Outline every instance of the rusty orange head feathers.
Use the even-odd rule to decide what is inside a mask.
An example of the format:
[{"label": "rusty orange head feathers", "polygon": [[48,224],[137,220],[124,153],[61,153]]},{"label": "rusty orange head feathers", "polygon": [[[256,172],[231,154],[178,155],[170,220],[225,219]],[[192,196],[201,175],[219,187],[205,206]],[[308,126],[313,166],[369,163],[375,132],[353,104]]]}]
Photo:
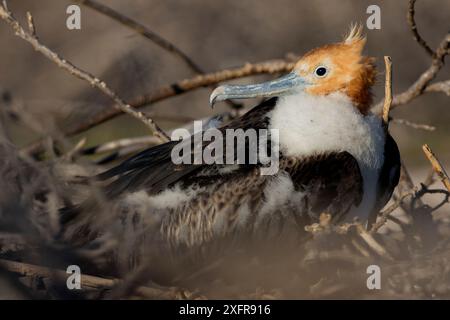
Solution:
[{"label": "rusty orange head feathers", "polygon": [[210,100],[211,104],[220,100],[260,97],[278,96],[303,92],[311,95],[324,96],[338,92],[345,94],[362,114],[367,114],[372,100],[371,88],[375,81],[376,73],[373,58],[365,57],[362,53],[366,40],[362,35],[362,26],[353,26],[345,39],[341,42],[314,49],[302,56],[295,66],[292,72],[278,79],[260,84],[248,85],[226,85],[218,87],[211,95]]},{"label": "rusty orange head feathers", "polygon": [[342,42],[321,47],[312,50],[304,55],[297,63],[294,68],[295,72],[312,84],[305,89],[306,92],[313,95],[326,95],[334,92],[341,91],[347,95],[363,114],[367,113],[372,100],[371,88],[375,81],[376,73],[375,67],[373,63],[375,59],[362,56],[362,51],[364,47],[366,40],[361,34],[362,28],[357,26],[352,27],[348,36]]}]

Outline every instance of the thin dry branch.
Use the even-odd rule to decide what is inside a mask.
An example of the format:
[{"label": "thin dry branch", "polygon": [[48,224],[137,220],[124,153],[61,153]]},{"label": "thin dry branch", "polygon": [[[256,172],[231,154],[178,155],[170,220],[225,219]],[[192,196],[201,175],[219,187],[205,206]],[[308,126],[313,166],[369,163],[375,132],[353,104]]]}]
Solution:
[{"label": "thin dry branch", "polygon": [[426,87],[425,92],[441,92],[447,95],[448,96],[450,96],[450,80],[445,81],[437,82]]},{"label": "thin dry branch", "polygon": [[[450,96],[450,80],[431,84],[430,83],[437,75],[444,64],[445,56],[449,54],[450,37],[450,33],[448,33],[441,42],[437,49],[434,51],[430,48],[424,39],[420,36],[414,17],[415,12],[414,7],[416,0],[410,0],[407,15],[407,21],[413,34],[414,38],[425,50],[432,58],[431,66],[424,72],[422,74],[415,83],[402,93],[394,96],[391,107],[392,109],[398,106],[406,104],[418,96],[426,92],[442,92]],[[382,101],[373,108],[376,110],[380,110],[382,106]]]},{"label": "thin dry branch", "polygon": [[[248,63],[241,67],[216,72],[198,76],[161,87],[149,94],[143,95],[132,100],[130,104],[133,108],[138,108],[203,87],[214,85],[221,82],[244,77],[261,74],[272,74],[288,72],[293,68],[294,64],[290,59],[285,60],[273,60],[252,64]],[[438,49],[431,65],[408,90],[402,93],[394,96],[391,105],[391,109],[408,102],[425,92],[442,92],[450,96],[450,80],[440,82],[433,84],[429,84],[436,76],[439,71],[442,67],[444,58],[448,53],[448,47],[450,40],[450,34],[448,34],[441,43]],[[72,136],[116,117],[120,115],[123,111],[115,109],[109,108],[94,115],[93,117],[66,129],[62,133],[68,136]],[[26,147],[23,151],[30,154],[35,154],[42,151],[42,141],[38,141]],[[380,102],[374,108],[374,110],[381,110],[385,102]]]},{"label": "thin dry branch", "polygon": [[448,191],[450,192],[450,180],[448,175],[445,170],[442,166],[440,162],[427,144],[424,144],[422,147],[423,151],[430,162],[434,170],[437,174]]},{"label": "thin dry branch", "polygon": [[[81,154],[81,152],[83,149],[87,141],[87,139],[88,138],[84,137],[78,141],[74,147],[65,154],[63,156],[64,159],[68,160],[72,160],[76,155]],[[151,137],[155,139],[157,138],[155,137]]]},{"label": "thin dry branch", "polygon": [[[130,105],[135,108],[140,108],[167,98],[172,97],[200,88],[205,87],[229,80],[262,74],[275,74],[292,70],[294,63],[290,63],[283,60],[271,60],[255,64],[247,63],[244,66],[232,69],[228,69],[212,73],[196,76],[192,78],[182,80],[173,84],[167,85],[160,88],[149,94],[138,97],[132,100]],[[70,136],[84,131],[113,118],[121,114],[121,110],[107,109],[102,112],[98,113],[94,117],[70,130],[67,134]]]},{"label": "thin dry branch", "polygon": [[[29,43],[32,47],[58,66],[76,77],[85,81],[112,99],[115,103],[115,107],[122,112],[126,113],[145,124],[150,129],[152,133],[163,141],[168,141],[169,139],[162,129],[150,118],[146,117],[142,112],[137,111],[123,100],[102,81],[87,72],[80,69],[51,50],[47,47],[41,44],[36,36],[32,33],[26,31],[14,17],[10,11],[3,5],[0,5],[0,18],[13,28],[16,35]],[[32,24],[33,19],[29,13],[28,23]],[[31,31],[35,30],[34,25],[28,26]]]},{"label": "thin dry branch", "polygon": [[95,1],[89,0],[75,0],[75,1],[111,18],[116,21],[140,34],[144,37],[150,40],[162,48],[170,52],[180,58],[190,69],[196,73],[203,74],[204,72],[201,67],[196,64],[188,55],[179,48],[169,41],[154,32],[142,24],[116,11],[109,7]]},{"label": "thin dry branch", "polygon": [[407,14],[407,21],[409,25],[414,38],[424,49],[430,56],[434,56],[436,54],[435,53],[422,37],[419,34],[415,20],[415,4],[416,0],[410,0],[409,3]]},{"label": "thin dry branch", "polygon": [[159,140],[152,136],[139,136],[141,137],[127,138],[119,139],[83,149],[80,153],[84,155],[88,155],[99,154],[108,152],[112,152],[123,148],[134,147],[142,147],[151,145],[159,143]]},{"label": "thin dry branch", "polygon": [[377,220],[372,226],[369,232],[372,234],[375,233],[386,223],[390,216],[392,212],[396,210],[403,203],[404,199],[410,196],[414,196],[415,192],[411,191],[402,195],[391,205],[382,211],[381,211]]},{"label": "thin dry branch", "polygon": [[374,239],[371,233],[367,231],[365,227],[360,224],[357,224],[356,226],[358,233],[362,239],[366,242],[366,244],[380,256],[388,259],[389,260],[393,260],[392,256],[388,253],[386,249],[377,241]]},{"label": "thin dry branch", "polygon": [[[10,272],[18,274],[22,276],[31,277],[37,277],[49,279],[65,279],[69,276],[65,271],[56,269],[8,260],[0,259],[0,267]],[[137,294],[149,299],[149,298],[166,299],[177,299],[186,297],[189,298],[195,298],[194,294],[190,293],[185,290],[177,288],[164,288],[164,289],[139,286],[133,291]],[[81,288],[83,289],[87,288],[104,290],[105,289],[111,289],[115,287],[124,281],[116,278],[104,278],[96,276],[81,274]]]},{"label": "thin dry branch", "polygon": [[29,31],[35,38],[36,36],[36,31],[34,21],[32,16],[30,12],[28,12],[26,13],[27,17],[27,22]]},{"label": "thin dry branch", "polygon": [[[418,189],[416,188],[411,176],[402,159],[401,161],[401,169],[400,180],[396,189],[399,195],[401,195],[413,192],[415,193]],[[401,208],[404,212],[408,213],[413,206],[414,202],[418,207],[423,207],[424,204],[421,198],[415,198],[411,197],[405,201],[405,200],[399,203]],[[413,220],[417,218],[411,214],[411,217]]]},{"label": "thin dry branch", "polygon": [[[130,102],[130,106],[134,108],[140,108],[159,101],[186,93],[190,91],[231,80],[255,75],[268,74],[276,74],[291,71],[295,63],[286,61],[281,60],[270,60],[253,64],[247,63],[243,66],[231,69],[227,69],[215,72],[197,76],[179,81],[175,83],[163,86],[153,91],[152,93],[138,97]],[[63,131],[63,135],[72,136],[85,131],[91,128],[114,118],[122,114],[122,111],[114,108],[108,108],[96,114],[92,117]],[[31,144],[23,149],[24,153],[33,154],[41,152],[43,145],[41,140]]]},{"label": "thin dry branch", "polygon": [[386,131],[388,130],[389,122],[389,114],[392,102],[392,61],[390,57],[388,56],[384,56],[385,68],[386,72],[385,73],[385,96],[382,115],[383,122]]},{"label": "thin dry branch", "polygon": [[[155,136],[141,136],[143,137],[124,138],[85,148],[79,152],[79,154],[86,155],[102,154],[108,152],[113,152],[113,153],[95,162],[98,164],[104,164],[116,160],[121,157],[127,156],[148,146],[157,144],[160,142]],[[192,132],[193,128],[192,121],[201,121],[204,125],[208,125],[212,121],[219,121],[223,123],[233,119],[249,111],[244,108],[235,113],[236,112],[226,112],[216,115],[213,117],[207,117],[199,119],[190,119],[190,121],[181,126],[177,127],[177,129],[182,128]],[[170,130],[168,133],[170,136],[173,130]]]},{"label": "thin dry branch", "polygon": [[417,123],[412,122],[408,120],[404,119],[394,118],[396,119],[391,119],[390,122],[403,125],[408,126],[415,129],[419,129],[428,131],[432,131],[436,130],[436,127],[430,125]]},{"label": "thin dry branch", "polygon": [[[447,94],[449,85],[447,80],[434,86],[429,84],[437,75],[444,65],[445,56],[449,54],[450,33],[444,37],[436,51],[436,53],[433,57],[430,67],[424,72],[421,75],[407,90],[393,97],[391,108],[392,109],[402,105],[406,104],[423,93],[424,92],[432,92],[441,91]],[[373,108],[376,110],[381,110],[384,102],[380,102]],[[429,85],[433,89],[426,90]]]},{"label": "thin dry branch", "polygon": [[[77,0],[77,2],[86,6],[100,13],[105,15],[138,33],[164,49],[178,57],[194,72],[200,74],[205,74],[204,70],[197,64],[184,52],[172,43],[154,32],[140,23],[116,11],[111,8],[92,0]],[[225,102],[235,109],[239,109],[242,105],[229,100]]]}]

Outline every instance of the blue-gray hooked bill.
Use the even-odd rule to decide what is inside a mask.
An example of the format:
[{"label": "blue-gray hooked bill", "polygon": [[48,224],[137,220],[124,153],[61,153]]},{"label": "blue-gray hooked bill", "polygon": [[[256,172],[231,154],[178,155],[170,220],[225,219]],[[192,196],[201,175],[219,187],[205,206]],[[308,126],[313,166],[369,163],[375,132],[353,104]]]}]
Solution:
[{"label": "blue-gray hooked bill", "polygon": [[282,95],[300,91],[302,91],[308,83],[300,76],[296,72],[292,72],[275,80],[264,82],[259,84],[239,85],[223,85],[218,87],[211,93],[210,100],[210,106],[213,107],[216,102],[231,99],[244,99],[260,97],[270,97]]}]

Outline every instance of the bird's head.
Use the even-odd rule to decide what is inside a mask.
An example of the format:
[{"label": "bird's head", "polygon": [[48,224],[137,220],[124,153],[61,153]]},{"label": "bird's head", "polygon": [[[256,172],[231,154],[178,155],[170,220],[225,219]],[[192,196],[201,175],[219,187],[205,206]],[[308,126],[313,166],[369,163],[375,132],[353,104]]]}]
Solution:
[{"label": "bird's head", "polygon": [[375,81],[376,73],[373,58],[363,56],[362,52],[366,39],[361,35],[362,27],[353,26],[348,35],[342,42],[323,46],[312,50],[302,56],[296,64],[292,72],[280,78],[259,84],[247,85],[224,85],[215,89],[211,95],[210,101],[212,105],[217,101],[221,101],[229,99],[238,99],[289,95],[302,92],[310,95],[325,96],[337,92],[342,92],[350,98],[356,108],[364,115],[368,112],[372,99],[371,88]]}]

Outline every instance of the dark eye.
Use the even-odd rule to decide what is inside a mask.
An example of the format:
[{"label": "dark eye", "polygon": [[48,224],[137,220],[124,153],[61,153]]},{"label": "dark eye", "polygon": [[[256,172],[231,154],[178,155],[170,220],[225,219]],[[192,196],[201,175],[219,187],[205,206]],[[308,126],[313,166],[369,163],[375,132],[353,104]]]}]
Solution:
[{"label": "dark eye", "polygon": [[321,66],[317,67],[315,71],[315,75],[319,76],[317,77],[322,77],[326,75],[327,72],[327,68],[323,67],[324,66]]}]

